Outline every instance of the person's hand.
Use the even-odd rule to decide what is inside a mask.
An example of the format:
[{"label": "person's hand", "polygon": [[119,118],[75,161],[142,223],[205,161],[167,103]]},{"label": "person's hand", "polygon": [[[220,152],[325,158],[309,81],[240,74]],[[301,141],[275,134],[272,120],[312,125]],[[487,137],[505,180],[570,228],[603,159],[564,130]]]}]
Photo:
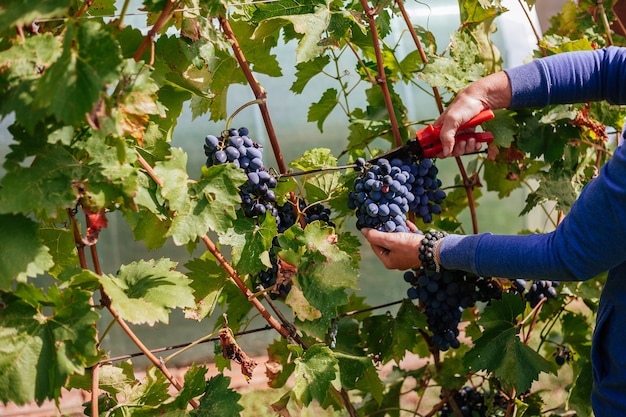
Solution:
[{"label": "person's hand", "polygon": [[473,132],[474,128],[459,132],[459,127],[467,122],[484,110],[489,109],[493,110],[508,107],[511,102],[511,88],[508,76],[501,71],[477,80],[464,89],[460,91],[452,102],[438,118],[434,123],[435,126],[441,126],[440,139],[442,146],[442,151],[437,157],[442,158],[450,156],[458,156],[480,150],[482,144],[472,139],[466,141],[462,140],[455,142],[455,136],[459,133]]},{"label": "person's hand", "polygon": [[460,133],[469,133],[475,131],[474,127],[462,131],[458,128],[470,120],[482,111],[487,109],[485,105],[479,100],[465,94],[457,96],[457,98],[440,116],[433,125],[441,125],[440,138],[442,145],[442,152],[437,156],[441,158],[448,156],[459,156],[480,150],[482,143],[476,141],[472,138],[465,140],[456,140],[455,136]]},{"label": "person's hand", "polygon": [[[412,233],[396,232],[392,233],[379,231],[371,228],[365,228],[360,230],[371,246],[373,251],[387,269],[407,270],[421,266],[421,262],[418,258],[420,245],[424,237],[421,233]],[[414,231],[414,227],[409,226]]]}]

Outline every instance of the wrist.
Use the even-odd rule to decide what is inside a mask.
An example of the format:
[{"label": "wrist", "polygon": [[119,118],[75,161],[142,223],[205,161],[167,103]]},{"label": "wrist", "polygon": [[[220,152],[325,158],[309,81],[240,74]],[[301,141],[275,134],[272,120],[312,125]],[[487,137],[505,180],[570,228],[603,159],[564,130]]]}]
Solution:
[{"label": "wrist", "polygon": [[438,272],[441,266],[440,263],[439,247],[442,240],[447,234],[446,232],[434,231],[429,231],[425,233],[420,246],[418,258],[425,269],[433,270]]}]

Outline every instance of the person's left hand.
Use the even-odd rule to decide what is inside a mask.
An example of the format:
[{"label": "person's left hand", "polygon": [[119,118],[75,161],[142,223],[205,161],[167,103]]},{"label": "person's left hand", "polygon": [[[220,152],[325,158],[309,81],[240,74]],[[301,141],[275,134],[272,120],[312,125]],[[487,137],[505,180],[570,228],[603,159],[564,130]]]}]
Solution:
[{"label": "person's left hand", "polygon": [[[407,270],[420,267],[422,262],[418,259],[419,254],[419,248],[424,237],[421,233],[383,232],[370,228],[365,228],[360,231],[368,241],[377,257],[381,260],[384,266],[389,269]],[[409,224],[410,230],[416,230],[414,225]]]}]

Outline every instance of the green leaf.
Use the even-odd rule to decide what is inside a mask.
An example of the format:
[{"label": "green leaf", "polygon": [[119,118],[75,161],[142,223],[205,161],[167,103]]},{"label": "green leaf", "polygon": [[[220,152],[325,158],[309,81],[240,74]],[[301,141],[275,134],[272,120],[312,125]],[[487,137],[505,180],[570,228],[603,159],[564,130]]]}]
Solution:
[{"label": "green leaf", "polygon": [[237,34],[238,41],[244,55],[252,67],[253,71],[275,77],[280,77],[283,75],[276,55],[270,53],[277,43],[277,34],[274,36],[266,36],[261,39],[253,39],[253,33],[255,26],[243,20],[230,20],[232,30]]},{"label": "green leaf", "polygon": [[16,291],[12,294],[2,294],[2,300],[5,305],[0,311],[0,402],[22,404],[35,401],[39,404],[48,399],[59,399],[62,388],[71,374],[84,372],[86,368],[97,355],[95,325],[99,317],[90,304],[91,292],[68,288],[60,292],[56,286],[50,286],[47,293],[31,285],[18,284]]},{"label": "green leaf", "polygon": [[516,318],[523,313],[525,306],[524,302],[518,295],[505,293],[503,296],[502,300],[493,300],[489,306],[485,308],[478,322],[478,324],[482,326],[486,332],[494,331],[497,332],[516,327]]},{"label": "green leaf", "polygon": [[5,0],[0,8],[0,27],[5,28],[17,26],[27,25],[31,23],[36,19],[41,19],[64,16],[71,3],[71,0]]},{"label": "green leaf", "polygon": [[282,0],[258,6],[251,19],[259,23],[251,38],[255,42],[274,35],[284,26],[290,23],[295,34],[294,38],[298,38],[298,44],[296,48],[296,64],[309,61],[320,56],[324,48],[321,40],[331,21],[332,14],[327,3],[320,0],[306,1],[292,0]]},{"label": "green leaf", "polygon": [[[325,226],[320,222],[312,222],[303,230],[294,225],[279,237],[280,247],[284,249],[277,255],[296,267],[297,273],[294,279],[310,305],[321,312],[321,318],[313,322],[309,321],[298,322],[302,329],[322,339],[331,321],[336,315],[338,306],[347,303],[346,288],[357,289],[357,272],[349,255],[341,250],[336,242],[337,238],[332,228]],[[309,313],[303,312],[305,316]]]},{"label": "green leaf", "polygon": [[59,210],[73,208],[78,195],[77,189],[72,186],[75,180],[84,178],[81,165],[73,156],[68,148],[58,145],[45,145],[30,167],[18,167],[6,173],[2,181],[3,188],[0,192],[0,213],[21,213],[26,214],[33,213],[40,218],[55,218]]},{"label": "green leaf", "polygon": [[210,379],[206,384],[205,392],[204,396],[200,399],[200,407],[190,412],[193,417],[212,417],[216,416],[225,417],[239,417],[243,408],[238,402],[242,396],[228,387],[231,379],[221,374],[218,374]]},{"label": "green leaf", "polygon": [[318,129],[323,133],[323,123],[337,105],[338,104],[337,97],[338,93],[336,89],[332,88],[328,88],[323,94],[319,101],[310,105],[308,113],[307,121],[312,122],[317,122]]},{"label": "green leaf", "polygon": [[323,403],[326,398],[329,391],[336,386],[339,370],[338,361],[334,356],[331,350],[325,345],[317,344],[310,347],[306,351],[302,357],[295,360],[294,383],[292,390],[293,398],[301,405],[307,406],[314,400]]},{"label": "green leaf", "polygon": [[589,400],[593,389],[593,382],[592,367],[590,349],[590,344],[583,350],[579,350],[580,358],[573,363],[574,376],[572,385],[567,400],[568,407],[576,411],[576,415],[582,417],[593,416]]},{"label": "green leaf", "polygon": [[296,79],[290,88],[290,90],[297,94],[301,94],[304,90],[305,87],[312,78],[320,74],[323,70],[330,62],[330,57],[327,55],[323,55],[308,61],[300,63],[296,65]]},{"label": "green leaf", "polygon": [[188,182],[189,180],[186,168],[187,160],[187,155],[181,148],[171,148],[171,155],[165,160],[156,163],[154,169],[155,174],[162,180],[161,196],[169,202],[170,210],[177,212],[185,213],[189,211],[190,207],[188,192]]},{"label": "green leaf", "polygon": [[581,137],[579,131],[569,123],[575,114],[571,109],[561,106],[557,106],[552,109],[547,110],[548,113],[540,120],[530,113],[517,121],[522,124],[519,133],[520,136],[517,142],[519,149],[530,154],[531,157],[536,158],[543,157],[547,163],[551,163],[561,159],[566,145],[570,140]]},{"label": "green leaf", "polygon": [[337,167],[337,159],[328,148],[314,148],[305,151],[302,156],[293,160],[290,164],[291,167],[295,169],[299,169],[303,171],[307,171],[327,167]]},{"label": "green leaf", "polygon": [[[136,378],[131,361],[125,361],[114,365],[108,365],[104,364],[99,366],[99,387],[108,393],[114,395],[121,393],[141,383]],[[91,387],[91,379],[88,382],[88,387]]]},{"label": "green leaf", "polygon": [[339,366],[342,387],[349,390],[355,389],[359,381],[366,380],[367,382],[368,392],[380,402],[383,394],[384,386],[378,374],[378,371],[372,362],[371,358],[364,356],[357,356],[349,355],[339,352],[333,352],[336,358]]},{"label": "green leaf", "polygon": [[281,0],[275,2],[260,4],[253,13],[251,20],[254,22],[260,22],[271,18],[278,17],[313,13],[316,6],[325,4],[325,0]]},{"label": "green leaf", "polygon": [[[45,226],[41,226],[39,230],[39,235],[45,245],[49,250],[55,265],[46,271],[53,276],[58,277],[61,272],[68,267],[75,266],[79,264],[78,254],[76,248],[76,244],[73,233],[70,229],[58,227],[52,224]],[[1,248],[0,248],[0,253],[8,253]],[[0,223],[2,223],[2,216],[0,214]],[[0,272],[0,277],[5,275]],[[3,226],[2,230],[7,230]],[[33,252],[31,249],[27,252]]]},{"label": "green leaf", "polygon": [[230,278],[226,272],[208,252],[201,258],[196,258],[188,262],[185,266],[189,271],[188,276],[191,281],[190,286],[193,290],[196,303],[195,308],[186,309],[185,317],[198,320],[211,316],[217,304],[223,288],[229,282]]},{"label": "green leaf", "polygon": [[103,137],[93,136],[86,141],[78,143],[75,148],[85,150],[90,159],[86,163],[83,181],[87,183],[84,187],[85,199],[84,206],[96,210],[105,207],[112,202],[124,202],[131,205],[138,188],[138,170],[132,165],[136,160],[136,153],[122,141],[114,142],[112,146],[107,144]]},{"label": "green leaf", "polygon": [[204,393],[207,385],[205,377],[207,370],[206,366],[201,366],[194,364],[192,364],[185,373],[184,378],[184,385],[174,399],[173,403],[166,406],[167,410],[186,410],[189,404],[188,403],[193,399]]},{"label": "green leaf", "polygon": [[453,37],[450,49],[450,57],[436,57],[431,60],[425,65],[421,75],[423,79],[434,87],[442,88],[452,92],[457,92],[466,86],[467,84],[480,78],[485,75],[485,67],[478,59],[481,55],[476,44],[474,39],[468,34],[464,32],[457,32]]},{"label": "green leaf", "polygon": [[52,114],[60,120],[70,125],[75,125],[85,120],[85,114],[90,113],[95,103],[111,82],[118,78],[121,59],[119,47],[107,31],[98,23],[94,21],[83,21],[79,26],[67,25],[64,41],[63,52],[60,58],[46,71],[39,84],[35,107],[48,108]]},{"label": "green leaf", "polygon": [[284,386],[292,374],[295,368],[295,364],[291,360],[293,354],[288,345],[288,340],[284,338],[281,338],[270,344],[267,349],[269,356],[266,369],[268,369],[268,385],[273,388],[279,388]]},{"label": "green leaf", "polygon": [[152,325],[157,322],[169,323],[169,309],[178,307],[180,308],[195,307],[194,299],[188,278],[181,273],[174,270],[176,263],[163,258],[158,260],[140,261],[121,266],[117,276],[103,275],[100,280],[105,291],[110,298],[112,305],[123,319],[135,324],[141,324],[145,323]]},{"label": "green leaf", "polygon": [[424,315],[418,311],[411,301],[407,299],[403,303],[395,318],[388,314],[369,317],[363,321],[363,332],[369,352],[378,356],[382,363],[386,363],[392,360],[399,362],[405,357],[407,351],[414,351],[419,343],[424,341],[419,331],[426,328],[426,320]]},{"label": "green leaf", "polygon": [[492,300],[492,304],[486,308],[478,322],[484,329],[483,335],[474,342],[474,347],[464,356],[464,362],[470,371],[475,372],[481,370],[493,373],[505,387],[514,388],[519,392],[525,392],[538,377],[541,372],[554,372],[556,365],[548,361],[519,339],[516,318],[524,309],[524,303],[519,296],[512,294],[503,294],[502,300]]},{"label": "green leaf", "polygon": [[[314,203],[318,201],[326,200],[337,194],[343,189],[342,174],[340,170],[334,171],[335,170],[305,175],[301,177],[301,182],[305,189],[308,203]],[[324,168],[337,167],[337,158],[331,153],[330,149],[324,148],[315,148],[310,150],[305,151],[301,157],[291,162],[290,167],[304,171],[308,171]]]},{"label": "green leaf", "polygon": [[486,334],[477,340],[474,348],[466,354],[464,361],[469,370],[474,371],[484,370],[493,373],[502,383],[504,387],[514,388],[519,392],[525,392],[538,377],[541,372],[554,372],[556,365],[548,361],[528,346],[521,342],[517,334],[517,329],[512,328],[496,334]]},{"label": "green leaf", "polygon": [[[248,179],[243,170],[237,168],[232,164],[221,164],[209,168],[203,167],[203,178],[197,182],[190,183],[189,190],[193,198],[189,199],[187,195],[183,195],[179,190],[175,191],[176,185],[175,179],[171,184],[171,195],[181,203],[175,215],[168,235],[173,237],[175,245],[183,245],[204,235],[211,230],[224,234],[232,226],[236,216],[235,207],[240,204],[239,188]],[[187,174],[182,170],[177,170],[180,177]],[[181,189],[186,188],[182,184]]]},{"label": "green leaf", "polygon": [[0,214],[0,249],[0,290],[11,291],[14,281],[26,282],[27,277],[34,277],[45,272],[54,265],[54,260],[49,251],[48,247],[44,246],[38,234],[38,224],[27,218],[20,215]]},{"label": "green leaf", "polygon": [[481,126],[484,131],[491,132],[494,136],[494,143],[500,147],[506,148],[510,147],[514,140],[518,129],[515,119],[502,110],[497,110],[495,113],[496,117],[490,121],[484,122]]},{"label": "green leaf", "polygon": [[[114,392],[114,395],[107,396],[108,401],[103,402],[104,407],[99,407],[103,411],[115,411],[119,410],[120,415],[129,415],[133,414],[142,415],[158,415],[162,414],[163,404],[171,398],[168,392],[169,382],[163,373],[159,369],[154,366],[150,366],[147,370],[145,378],[140,381],[133,378],[132,370],[129,366],[125,366],[121,374],[115,374],[111,375],[115,380],[106,382],[114,384],[115,390],[107,389],[107,391]],[[118,388],[121,391],[115,392]]]},{"label": "green leaf", "polygon": [[209,217],[209,229],[218,232],[224,232],[231,227],[232,223],[236,218],[236,208],[241,202],[238,191],[241,186],[247,181],[247,177],[243,171],[237,168],[232,164],[225,164],[203,169],[202,179],[198,183],[196,189],[198,194],[202,193],[206,199],[211,208],[207,214]]},{"label": "green leaf", "polygon": [[526,205],[522,211],[521,215],[527,214],[532,208],[541,203],[549,200],[556,201],[556,208],[568,213],[578,196],[579,192],[574,186],[572,179],[573,173],[561,166],[557,168],[554,164],[549,172],[540,174],[541,181],[539,187],[533,192],[528,195],[526,201]]},{"label": "green leaf", "polygon": [[210,115],[210,119],[215,121],[219,120],[226,119],[227,115],[227,106],[228,90],[231,85],[236,84],[246,84],[246,79],[237,62],[229,51],[216,51],[215,56],[210,63],[209,69],[214,76],[210,91],[212,95],[211,103],[209,109]]},{"label": "green leaf", "polygon": [[232,246],[232,263],[240,274],[255,274],[271,266],[268,252],[272,246],[272,241],[277,233],[277,227],[276,220],[270,213],[266,213],[262,218],[254,219],[243,216],[234,223],[233,228],[226,233],[220,236],[220,243]]}]

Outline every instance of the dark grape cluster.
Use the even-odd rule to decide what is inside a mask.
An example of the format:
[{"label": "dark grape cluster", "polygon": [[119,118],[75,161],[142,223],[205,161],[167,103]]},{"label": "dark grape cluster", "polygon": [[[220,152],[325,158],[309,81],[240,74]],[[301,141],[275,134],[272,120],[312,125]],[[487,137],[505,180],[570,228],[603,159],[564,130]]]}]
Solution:
[{"label": "dark grape cluster", "polygon": [[421,267],[416,270],[409,270],[404,273],[404,279],[411,285],[406,292],[409,299],[418,300],[426,315],[428,327],[432,335],[431,343],[442,351],[460,347],[458,325],[462,319],[463,310],[473,306],[478,302],[486,302],[492,299],[501,298],[501,289],[497,282],[491,278],[486,278],[460,271],[441,268],[439,272]]},{"label": "dark grape cluster", "polygon": [[570,362],[573,358],[573,353],[569,347],[569,346],[565,345],[561,345],[560,347],[559,345],[555,354],[555,359],[556,363],[560,366],[564,365],[566,362]]},{"label": "dark grape cluster", "polygon": [[244,214],[249,217],[263,216],[268,211],[275,217],[279,217],[275,205],[276,197],[273,190],[277,185],[277,179],[267,169],[263,163],[263,148],[248,137],[249,131],[244,127],[238,129],[229,129],[218,136],[208,134],[205,138],[204,150],[207,157],[206,164],[208,166],[231,163],[244,170],[248,177],[246,182],[240,189],[240,193]]},{"label": "dark grape cluster", "polygon": [[536,280],[532,282],[529,288],[527,288],[527,281],[520,279],[511,280],[511,286],[508,291],[514,293],[523,295],[533,308],[538,305],[542,299],[552,299],[557,297],[558,295],[556,288],[559,286],[559,282],[546,280]]},{"label": "dark grape cluster", "polygon": [[[306,224],[319,220],[327,223],[332,226],[335,226],[330,219],[331,210],[320,203],[313,204],[308,206],[304,199],[300,198],[298,200],[299,212]],[[278,239],[274,237],[270,251],[269,251],[272,267],[258,273],[256,277],[257,283],[265,288],[269,288],[277,282],[278,267],[276,253],[279,247]],[[289,201],[282,205],[277,206],[277,216],[278,232],[282,233],[295,224],[297,220],[297,213],[294,209],[294,207]],[[270,293],[270,297],[273,299],[279,298],[284,299],[290,291],[291,284],[281,284]]]},{"label": "dark grape cluster", "polygon": [[[490,411],[490,415],[497,415],[494,410],[506,410],[507,406],[507,402],[505,397],[501,393],[497,392],[492,395],[486,391],[481,391],[471,386],[465,386],[455,393],[453,398],[461,413],[461,417],[487,416]],[[457,415],[447,401],[440,410],[439,417],[456,417]]]},{"label": "dark grape cluster", "polygon": [[556,281],[542,280],[536,280],[538,281],[533,281],[525,296],[526,300],[528,301],[533,308],[538,305],[541,300],[545,298],[549,299],[557,297],[557,292],[556,287],[560,284]]},{"label": "dark grape cluster", "polygon": [[[278,267],[278,260],[276,255],[276,251],[279,247],[276,236],[274,237],[272,246],[269,251],[270,260],[272,267],[259,272],[256,276],[257,284],[262,286],[264,288],[269,288],[275,285],[277,281]],[[275,299],[280,298],[285,299],[290,291],[291,287],[291,283],[286,283],[288,284],[281,283],[269,293],[271,299]]]},{"label": "dark grape cluster", "polygon": [[416,173],[413,173],[415,179],[411,184],[411,191],[414,196],[413,201],[409,203],[409,209],[422,219],[424,223],[428,223],[432,222],[432,214],[437,215],[441,213],[441,205],[447,194],[440,188],[442,184],[440,179],[438,179],[438,169],[431,159],[424,159],[418,162],[420,163],[415,165]]},{"label": "dark grape cluster", "polygon": [[356,160],[356,167],[361,171],[354,182],[354,188],[350,191],[348,203],[350,209],[356,212],[358,229],[367,227],[387,232],[408,232],[406,212],[412,211],[426,223],[432,222],[432,214],[441,214],[441,209],[440,205],[445,197],[445,192],[439,188],[442,182],[437,178],[438,170],[431,159],[415,160],[408,158],[403,159],[395,158],[390,160],[380,158],[371,163],[366,163],[362,157]]},{"label": "dark grape cluster", "polygon": [[289,201],[283,205],[277,207],[278,211],[278,232],[282,233],[297,222],[298,212],[302,216],[305,224],[309,224],[318,220],[326,223],[334,227],[334,223],[330,220],[331,214],[331,210],[321,203],[318,203],[308,206],[305,200],[299,197],[298,202],[298,209],[296,212],[294,205]]}]

